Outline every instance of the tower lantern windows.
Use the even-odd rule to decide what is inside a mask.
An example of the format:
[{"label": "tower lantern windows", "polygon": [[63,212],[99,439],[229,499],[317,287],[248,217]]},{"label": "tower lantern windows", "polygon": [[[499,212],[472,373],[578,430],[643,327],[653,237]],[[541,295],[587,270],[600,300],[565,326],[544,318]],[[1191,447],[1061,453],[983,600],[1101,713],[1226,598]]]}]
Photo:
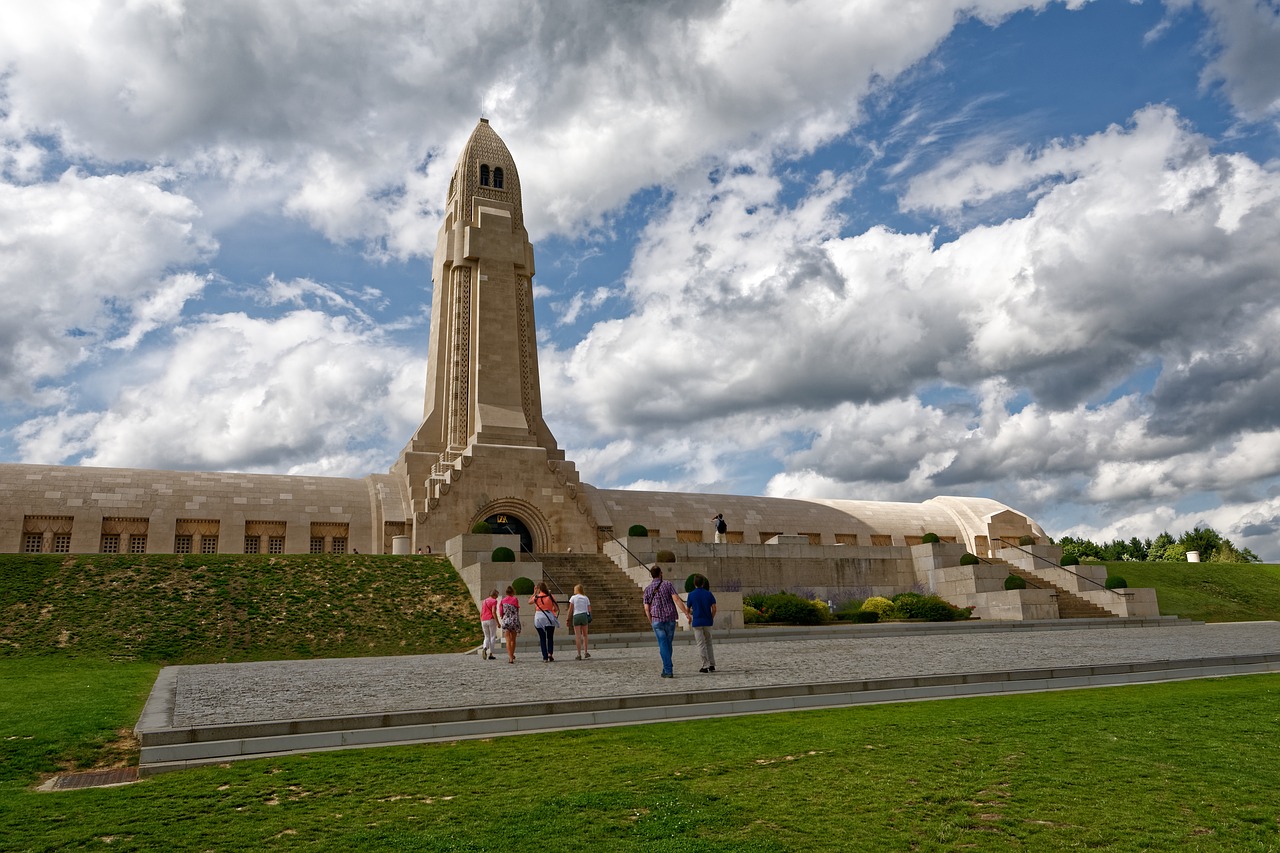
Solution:
[{"label": "tower lantern windows", "polygon": [[502,167],[491,167],[487,164],[481,164],[479,167],[479,184],[484,187],[491,187],[497,189],[504,189],[504,171]]}]

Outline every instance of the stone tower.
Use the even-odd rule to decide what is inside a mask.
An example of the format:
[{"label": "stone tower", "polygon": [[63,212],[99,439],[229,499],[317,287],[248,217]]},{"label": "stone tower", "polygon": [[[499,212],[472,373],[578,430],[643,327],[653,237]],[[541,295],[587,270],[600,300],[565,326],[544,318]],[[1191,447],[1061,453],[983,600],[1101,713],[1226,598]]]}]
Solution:
[{"label": "stone tower", "polygon": [[537,551],[596,549],[595,527],[573,463],[566,461],[542,415],[532,290],[534,253],[525,228],[519,175],[509,150],[485,118],[481,119],[466,143],[454,169],[435,251],[428,370],[423,419],[392,472],[403,477],[411,507],[414,546],[439,548],[448,538],[468,531],[475,520],[498,519]]}]

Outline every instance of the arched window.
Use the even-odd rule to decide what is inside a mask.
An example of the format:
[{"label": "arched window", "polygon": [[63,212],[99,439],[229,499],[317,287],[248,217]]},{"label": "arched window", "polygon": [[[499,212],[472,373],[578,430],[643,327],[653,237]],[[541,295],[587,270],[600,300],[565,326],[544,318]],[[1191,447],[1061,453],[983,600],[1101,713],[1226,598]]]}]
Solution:
[{"label": "arched window", "polygon": [[480,165],[480,186],[490,186],[490,170],[488,165]]},{"label": "arched window", "polygon": [[503,169],[499,167],[495,167],[493,171],[493,186],[500,189],[504,187],[503,179],[504,181]]}]

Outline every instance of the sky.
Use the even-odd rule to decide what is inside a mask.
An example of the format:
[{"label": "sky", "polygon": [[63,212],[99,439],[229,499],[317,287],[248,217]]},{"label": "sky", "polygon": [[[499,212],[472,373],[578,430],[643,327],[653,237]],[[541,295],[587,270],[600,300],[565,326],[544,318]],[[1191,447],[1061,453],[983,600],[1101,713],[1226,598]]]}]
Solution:
[{"label": "sky", "polygon": [[1206,524],[1270,561],[1280,561],[1280,0],[772,0],[633,2],[482,0],[465,4],[391,0],[45,0],[0,6],[0,438],[0,462],[359,476],[388,470],[422,417],[433,253],[451,169],[479,117],[486,117],[514,155],[536,259],[535,304],[545,419],[586,482],[601,487],[899,501],[956,495],[993,497],[1037,519],[1052,537],[1144,538]]}]

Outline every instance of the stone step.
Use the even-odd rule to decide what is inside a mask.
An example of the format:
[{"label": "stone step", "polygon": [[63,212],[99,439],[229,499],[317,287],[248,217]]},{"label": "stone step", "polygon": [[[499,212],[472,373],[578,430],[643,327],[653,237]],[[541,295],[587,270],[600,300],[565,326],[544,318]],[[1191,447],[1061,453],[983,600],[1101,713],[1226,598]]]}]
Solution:
[{"label": "stone step", "polygon": [[[1053,589],[1057,594],[1059,617],[1065,619],[1096,618],[1118,618],[1115,614],[1067,590],[1036,574],[1005,563],[1011,573],[1023,579],[1035,587]],[[991,561],[997,564],[1005,561]]]},{"label": "stone step", "polygon": [[571,594],[575,584],[582,584],[586,595],[591,600],[593,617],[591,632],[611,633],[648,632],[650,626],[644,614],[642,602],[642,589],[611,560],[603,554],[575,553],[534,554],[543,567],[544,578],[554,579],[553,590],[557,586],[565,597]]}]

